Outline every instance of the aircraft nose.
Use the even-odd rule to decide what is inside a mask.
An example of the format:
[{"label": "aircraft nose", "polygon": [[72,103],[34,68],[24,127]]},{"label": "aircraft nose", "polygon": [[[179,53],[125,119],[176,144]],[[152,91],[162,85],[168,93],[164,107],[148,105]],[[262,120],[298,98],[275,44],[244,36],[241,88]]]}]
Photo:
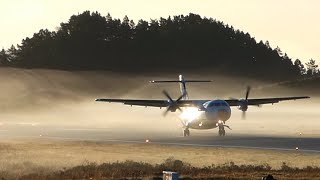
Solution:
[{"label": "aircraft nose", "polygon": [[220,120],[225,121],[229,119],[229,113],[224,109],[222,109],[218,111],[218,116]]}]

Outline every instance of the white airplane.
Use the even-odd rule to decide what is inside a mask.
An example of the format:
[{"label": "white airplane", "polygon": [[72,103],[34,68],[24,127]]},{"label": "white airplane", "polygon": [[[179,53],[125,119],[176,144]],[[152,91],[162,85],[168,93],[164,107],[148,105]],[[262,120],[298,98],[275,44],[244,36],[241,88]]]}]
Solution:
[{"label": "white airplane", "polygon": [[219,136],[225,136],[225,127],[232,129],[224,123],[231,118],[231,106],[237,106],[239,110],[243,112],[241,117],[245,118],[245,114],[249,106],[259,106],[263,104],[272,104],[277,103],[281,101],[302,99],[311,98],[307,96],[290,97],[270,98],[248,99],[251,87],[248,87],[246,92],[245,99],[233,99],[223,100],[219,99],[211,100],[189,100],[187,91],[186,87],[186,83],[193,82],[212,82],[209,80],[185,80],[183,76],[179,74],[179,80],[173,80],[149,81],[152,83],[179,83],[180,85],[181,96],[177,100],[173,100],[167,92],[163,91],[164,95],[169,99],[165,100],[137,99],[118,99],[100,98],[95,101],[122,103],[126,105],[146,106],[157,107],[167,107],[166,111],[164,113],[164,117],[169,111],[174,112],[178,109],[182,112],[180,118],[184,127],[183,136],[190,136],[190,132],[189,129],[211,129],[219,127]]}]

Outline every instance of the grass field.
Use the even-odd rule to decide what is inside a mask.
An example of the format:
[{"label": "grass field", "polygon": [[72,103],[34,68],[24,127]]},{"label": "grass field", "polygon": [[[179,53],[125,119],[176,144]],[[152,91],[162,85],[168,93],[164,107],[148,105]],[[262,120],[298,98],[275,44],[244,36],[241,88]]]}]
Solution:
[{"label": "grass field", "polygon": [[[25,177],[31,174],[36,175],[42,178],[46,175],[57,172],[68,171],[73,168],[79,166],[84,167],[89,166],[92,170],[92,165],[98,169],[101,164],[105,163],[124,162],[130,160],[134,162],[143,162],[151,165],[162,164],[170,157],[181,161],[195,168],[199,168],[208,167],[212,168],[217,167],[230,167],[234,169],[232,173],[239,173],[245,174],[247,171],[241,170],[240,165],[244,165],[251,167],[262,167],[263,171],[251,172],[253,178],[261,175],[261,174],[269,172],[277,173],[286,177],[281,173],[284,168],[288,167],[301,169],[308,166],[313,168],[320,165],[320,154],[314,153],[309,153],[265,150],[241,149],[227,148],[171,146],[158,145],[154,144],[114,144],[98,142],[72,141],[63,141],[43,139],[11,139],[3,140],[2,138],[0,148],[0,177],[13,178]],[[305,172],[306,169],[300,172],[303,173],[302,177],[308,175],[312,178],[320,178],[320,172],[317,174]],[[230,173],[230,170],[225,170],[226,175]],[[239,165],[239,167],[235,169],[235,165]],[[242,166],[243,169],[248,167]],[[31,179],[35,178],[33,175]]]}]

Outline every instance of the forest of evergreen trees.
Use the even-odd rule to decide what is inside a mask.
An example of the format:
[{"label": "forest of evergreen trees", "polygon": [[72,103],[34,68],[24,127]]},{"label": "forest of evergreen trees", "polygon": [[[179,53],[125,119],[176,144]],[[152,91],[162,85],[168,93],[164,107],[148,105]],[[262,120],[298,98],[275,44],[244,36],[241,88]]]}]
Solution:
[{"label": "forest of evergreen trees", "polygon": [[49,68],[73,70],[98,70],[159,72],[177,70],[181,72],[187,70],[228,73],[259,77],[266,79],[278,78],[278,80],[295,78],[303,76],[320,75],[319,71],[315,61],[311,59],[305,66],[299,59],[294,60],[290,59],[287,54],[281,52],[279,47],[272,49],[268,42],[258,42],[249,34],[235,29],[231,26],[211,18],[203,18],[196,14],[183,15],[147,21],[141,20],[136,24],[126,16],[121,20],[112,18],[110,14],[104,17],[97,12],[86,11],[80,14],[71,16],[67,23],[61,23],[56,31],[50,31],[46,29],[42,29],[32,37],[23,39],[21,45],[13,46],[7,50],[3,49],[0,53],[0,65],[23,68]]}]

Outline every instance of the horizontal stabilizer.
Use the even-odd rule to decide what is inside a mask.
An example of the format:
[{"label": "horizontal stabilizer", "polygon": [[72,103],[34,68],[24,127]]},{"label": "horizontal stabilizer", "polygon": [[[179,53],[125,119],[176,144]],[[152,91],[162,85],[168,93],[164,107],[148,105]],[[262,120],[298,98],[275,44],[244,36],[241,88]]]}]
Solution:
[{"label": "horizontal stabilizer", "polygon": [[210,80],[186,80],[182,81],[176,80],[153,80],[149,82],[152,83],[175,83],[190,82],[213,82]]},{"label": "horizontal stabilizer", "polygon": [[188,99],[188,95],[186,85],[186,83],[190,83],[207,82],[213,82],[210,80],[185,80],[183,75],[179,75],[179,79],[177,80],[153,80],[149,82],[152,83],[179,83],[180,87],[181,96],[183,100],[184,100]]}]

